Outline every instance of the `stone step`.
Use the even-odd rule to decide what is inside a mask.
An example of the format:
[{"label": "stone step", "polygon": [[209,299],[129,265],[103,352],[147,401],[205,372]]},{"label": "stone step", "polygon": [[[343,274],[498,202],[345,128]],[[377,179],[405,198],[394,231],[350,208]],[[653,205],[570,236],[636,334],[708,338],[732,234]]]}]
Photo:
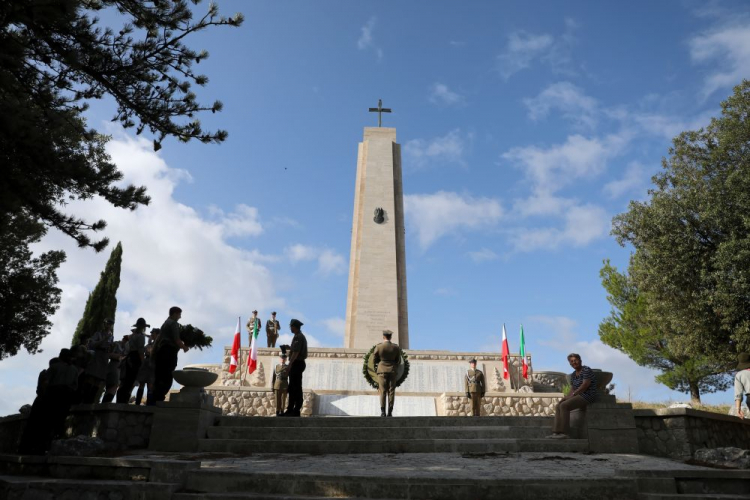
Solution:
[{"label": "stone step", "polygon": [[[172,496],[171,500],[324,500],[332,497],[324,496],[305,496],[281,494],[255,493],[177,493]],[[354,500],[355,497],[343,497],[337,496],[336,498],[340,500]],[[374,500],[391,500],[389,499],[371,499]]]},{"label": "stone step", "polygon": [[177,484],[140,481],[98,480],[91,479],[84,481],[73,479],[67,479],[33,476],[0,476],[0,498],[72,500],[90,498],[116,498],[122,500],[162,500],[171,498],[174,493],[178,488]]},{"label": "stone step", "polygon": [[750,495],[717,494],[708,493],[694,494],[690,494],[674,493],[670,494],[660,493],[640,493],[637,500],[750,500]]},{"label": "stone step", "polygon": [[226,452],[241,455],[260,453],[341,454],[380,453],[440,453],[455,452],[459,453],[476,452],[588,452],[588,440],[580,439],[551,440],[547,439],[425,439],[395,440],[385,439],[353,440],[334,440],[330,439],[312,440],[275,440],[229,439],[203,439],[198,442],[199,452]]},{"label": "stone step", "polygon": [[[601,477],[584,479],[563,477],[543,478],[490,479],[410,478],[372,475],[344,476],[296,473],[257,473],[203,470],[190,476],[185,489],[193,495],[178,494],[174,500],[238,500],[264,498],[282,498],[295,499],[323,497],[380,499],[443,500],[471,499],[476,500],[504,498],[508,499],[519,498],[539,500],[586,500],[590,499],[631,500],[637,498],[636,484],[632,478]],[[376,469],[380,464],[373,464]]]},{"label": "stone step", "polygon": [[543,438],[550,433],[549,428],[532,426],[484,426],[397,427],[379,427],[375,428],[355,427],[270,427],[259,430],[243,426],[221,426],[208,429],[208,439],[251,439],[272,441],[281,440],[371,440],[382,436],[392,440],[435,439],[518,439]]},{"label": "stone step", "polygon": [[222,416],[219,421],[218,426],[224,426],[235,427],[239,426],[260,427],[362,427],[366,428],[379,427],[420,427],[463,426],[510,426],[514,427],[533,426],[551,428],[553,417],[397,417],[383,418],[378,416],[368,417],[303,417],[299,418],[287,417],[258,417]]}]

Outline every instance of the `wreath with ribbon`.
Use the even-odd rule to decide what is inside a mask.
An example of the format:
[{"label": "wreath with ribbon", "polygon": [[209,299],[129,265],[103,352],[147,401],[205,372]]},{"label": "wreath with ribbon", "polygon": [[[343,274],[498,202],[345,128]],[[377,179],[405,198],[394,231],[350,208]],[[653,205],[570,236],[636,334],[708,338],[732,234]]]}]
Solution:
[{"label": "wreath with ribbon", "polygon": [[[367,383],[373,388],[378,389],[379,385],[377,381],[377,368],[374,363],[370,363],[371,358],[374,351],[377,346],[375,345],[365,354],[363,361],[363,367],[362,372]],[[410,368],[410,364],[406,352],[400,348],[401,362],[398,369],[398,377],[394,387],[399,387],[404,382],[408,376]]]}]

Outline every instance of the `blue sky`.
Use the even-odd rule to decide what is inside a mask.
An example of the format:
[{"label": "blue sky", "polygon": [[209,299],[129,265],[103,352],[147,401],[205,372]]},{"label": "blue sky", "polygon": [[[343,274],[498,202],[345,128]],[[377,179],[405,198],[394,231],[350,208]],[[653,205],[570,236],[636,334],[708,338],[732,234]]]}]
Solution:
[{"label": "blue sky", "polygon": [[[408,295],[412,349],[500,350],[500,326],[505,323],[515,352],[521,322],[536,369],[567,371],[566,352],[579,351],[588,365],[614,370],[618,396],[644,400],[688,399],[653,382],[654,374],[598,342],[597,327],[610,310],[597,274],[605,257],[624,268],[630,249],[620,248],[609,234],[611,217],[625,210],[630,199],[643,199],[674,134],[706,124],[737,83],[750,74],[750,10],[745,2],[540,2],[530,6],[508,2],[220,2],[223,15],[241,11],[247,19],[240,29],[212,29],[193,38],[188,45],[211,53],[199,67],[211,80],[197,95],[207,103],[220,98],[225,111],[200,117],[207,128],[227,128],[230,136],[223,145],[183,144],[168,140],[156,155],[145,141],[108,124],[114,112],[110,101],[95,103],[87,116],[91,124],[114,135],[109,150],[129,182],[148,186],[153,205],[130,213],[115,210],[98,200],[71,204],[71,212],[108,219],[107,236],[125,246],[117,332],[123,335],[139,315],[159,325],[173,303],[184,306],[184,321],[202,327],[216,338],[216,348],[180,357],[183,362],[220,362],[222,346],[230,343],[236,317],[257,308],[264,319],[275,308],[286,330],[290,317],[300,317],[315,344],[342,346],[357,147],[363,128],[378,123],[366,110],[380,99],[395,112],[384,116],[384,125],[396,127],[403,154],[406,207]],[[51,354],[67,343],[108,255],[78,250],[60,234],[50,234],[38,248],[66,248],[70,257],[60,272],[63,301],[53,333],[42,345]],[[0,413],[10,413],[32,397],[36,374],[49,358],[46,353],[36,356],[21,355],[0,364],[0,386],[7,396]],[[708,402],[730,401],[729,394],[705,396]]]}]

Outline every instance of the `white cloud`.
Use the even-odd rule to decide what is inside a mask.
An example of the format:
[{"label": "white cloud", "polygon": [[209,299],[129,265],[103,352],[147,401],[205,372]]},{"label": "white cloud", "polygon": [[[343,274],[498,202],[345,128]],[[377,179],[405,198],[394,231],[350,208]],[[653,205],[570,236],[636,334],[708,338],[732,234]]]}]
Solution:
[{"label": "white cloud", "polygon": [[690,40],[690,54],[693,61],[697,63],[704,63],[715,62],[718,68],[705,79],[703,93],[706,98],[717,90],[738,85],[742,80],[750,75],[750,26],[744,18],[741,24],[727,25],[697,36]]},{"label": "white cloud", "polygon": [[618,198],[625,194],[640,191],[645,194],[647,188],[648,182],[650,178],[646,169],[641,163],[633,161],[629,164],[622,178],[608,183],[603,188],[605,194],[611,199]]},{"label": "white cloud", "polygon": [[375,26],[377,23],[377,18],[372,16],[365,25],[361,27],[361,31],[359,39],[357,41],[357,46],[359,50],[365,50],[372,49],[375,53],[379,61],[383,56],[383,50],[375,45],[373,33]]},{"label": "white cloud", "polygon": [[464,230],[474,230],[487,226],[493,225],[503,216],[503,210],[498,200],[487,198],[473,198],[469,196],[463,196],[453,192],[440,191],[433,194],[423,194],[405,195],[404,200],[405,212],[409,224],[407,229],[416,231],[420,245],[424,250],[441,237]]},{"label": "white cloud", "polygon": [[419,168],[434,164],[443,163],[454,163],[464,166],[465,162],[463,157],[469,141],[473,137],[461,133],[460,129],[455,129],[444,136],[434,138],[430,140],[418,139],[414,139],[405,143],[403,151],[407,161],[407,168],[412,167]]},{"label": "white cloud", "polygon": [[338,317],[332,317],[322,321],[323,325],[327,328],[328,331],[338,337],[344,337],[345,333],[345,319]]},{"label": "white cloud", "polygon": [[[237,316],[247,314],[249,308],[288,310],[285,300],[277,295],[274,279],[257,252],[244,250],[227,243],[228,235],[252,236],[262,231],[256,210],[242,205],[229,216],[204,218],[192,208],[176,201],[172,195],[178,184],[190,179],[183,171],[169,167],[146,140],[121,136],[110,142],[107,149],[124,175],[123,182],[147,186],[152,200],[150,205],[133,211],[121,210],[98,198],[86,201],[72,201],[65,211],[91,220],[92,214],[109,222],[105,232],[114,242],[121,241],[123,245],[123,258],[116,319],[116,335],[123,336],[138,317],[145,317],[152,326],[159,326],[165,320],[170,306],[179,305],[184,309],[183,322],[198,326],[214,337],[215,348],[180,354],[179,367],[191,363],[219,363],[223,346],[229,343],[234,331]],[[45,353],[33,356],[23,353],[0,362],[0,388],[14,387],[0,402],[0,414],[15,412],[22,403],[33,401],[36,375],[62,347],[68,347],[90,290],[94,287],[109,255],[109,250],[98,254],[86,249],[79,249],[71,239],[57,232],[51,232],[34,248],[37,252],[53,249],[64,249],[69,257],[58,272],[63,299],[60,308],[54,316],[52,333],[41,343]]]},{"label": "white cloud", "polygon": [[461,104],[465,102],[465,97],[449,89],[448,86],[442,83],[434,83],[431,88],[429,98],[430,102],[437,104],[448,105],[448,106]]},{"label": "white cloud", "polygon": [[554,38],[547,34],[537,35],[521,31],[508,34],[508,41],[504,52],[498,56],[498,68],[503,78],[507,80],[514,74],[529,67],[534,59],[546,53],[552,46],[554,42]]},{"label": "white cloud", "polygon": [[476,263],[495,260],[500,256],[493,251],[487,248],[482,248],[481,250],[469,252],[468,254],[472,260]]},{"label": "white cloud", "polygon": [[535,121],[546,118],[551,110],[559,110],[563,117],[579,125],[592,128],[596,125],[599,110],[597,100],[585,94],[580,88],[569,82],[563,81],[551,85],[545,89],[537,96],[533,98],[525,98],[523,101],[527,108],[529,118]]},{"label": "white cloud", "polygon": [[615,156],[621,152],[630,139],[627,135],[609,135],[603,138],[587,138],[577,134],[568,137],[565,143],[545,148],[535,146],[515,147],[501,156],[510,161],[517,167],[523,170],[525,174],[533,184],[536,192],[552,193],[571,183],[578,178],[593,177],[599,174],[605,169],[607,160]]},{"label": "white cloud", "polygon": [[284,250],[285,255],[293,263],[317,260],[318,264],[318,273],[326,276],[332,274],[343,274],[347,269],[347,263],[343,256],[330,249],[313,247],[300,244],[296,244],[288,247]]},{"label": "white cloud", "polygon": [[541,249],[546,250],[555,249],[564,245],[570,245],[576,247],[583,247],[595,240],[608,235],[610,228],[610,217],[604,209],[595,205],[588,204],[571,206],[563,215],[564,223],[563,227],[521,228],[511,231],[514,250],[520,252],[532,251]]}]

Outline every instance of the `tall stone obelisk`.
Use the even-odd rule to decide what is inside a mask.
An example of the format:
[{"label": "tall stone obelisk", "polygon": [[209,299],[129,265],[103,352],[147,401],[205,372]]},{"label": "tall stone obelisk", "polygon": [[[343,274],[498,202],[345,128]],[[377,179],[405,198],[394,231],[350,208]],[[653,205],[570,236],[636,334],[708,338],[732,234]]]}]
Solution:
[{"label": "tall stone obelisk", "polygon": [[363,140],[359,145],[355,191],[346,318],[345,348],[368,348],[382,341],[382,330],[393,330],[392,341],[404,348],[409,348],[405,257],[405,234],[400,144],[396,144],[396,128],[366,127]]}]

